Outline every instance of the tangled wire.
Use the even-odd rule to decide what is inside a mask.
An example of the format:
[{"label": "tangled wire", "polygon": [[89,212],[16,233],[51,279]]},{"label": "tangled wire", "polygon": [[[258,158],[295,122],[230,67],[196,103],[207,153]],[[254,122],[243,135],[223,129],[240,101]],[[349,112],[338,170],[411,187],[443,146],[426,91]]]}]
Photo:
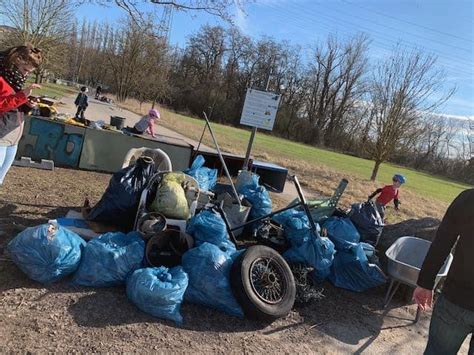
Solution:
[{"label": "tangled wire", "polygon": [[295,302],[299,304],[304,304],[309,302],[313,300],[319,300],[324,297],[323,293],[323,289],[316,289],[309,274],[314,270],[313,268],[303,264],[299,263],[289,264],[295,280],[296,290],[296,297]]}]

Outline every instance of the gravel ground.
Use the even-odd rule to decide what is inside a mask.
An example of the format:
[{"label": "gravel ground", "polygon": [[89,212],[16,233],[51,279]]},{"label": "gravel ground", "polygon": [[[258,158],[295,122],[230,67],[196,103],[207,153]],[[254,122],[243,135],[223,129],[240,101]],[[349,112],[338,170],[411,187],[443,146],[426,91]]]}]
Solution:
[{"label": "gravel ground", "polygon": [[[13,167],[8,176],[5,185],[0,188],[0,347],[2,353],[17,352],[146,352],[159,351],[202,352],[310,353],[402,353],[421,354],[425,345],[429,317],[424,314],[418,324],[414,325],[415,306],[394,301],[391,309],[384,311],[381,306],[385,288],[381,287],[362,294],[336,289],[328,284],[323,284],[325,298],[305,306],[298,306],[285,318],[268,325],[232,317],[200,306],[185,304],[181,309],[186,322],[181,329],[170,322],[156,319],[136,309],[127,299],[123,288],[91,289],[76,287],[67,280],[46,287],[30,280],[12,263],[4,251],[7,242],[26,226],[33,226],[64,215],[71,208],[78,208],[86,196],[97,202],[107,185],[110,175],[57,168],[55,172]],[[466,343],[461,353],[468,353]]]}]

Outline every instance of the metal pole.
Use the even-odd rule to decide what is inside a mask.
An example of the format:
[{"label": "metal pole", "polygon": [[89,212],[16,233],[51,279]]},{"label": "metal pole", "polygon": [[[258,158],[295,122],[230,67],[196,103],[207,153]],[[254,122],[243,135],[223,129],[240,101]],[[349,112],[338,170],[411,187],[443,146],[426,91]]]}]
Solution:
[{"label": "metal pole", "polygon": [[317,232],[317,228],[310,211],[305,198],[298,179],[296,176],[292,176],[293,180],[300,200],[305,211],[307,215],[309,223],[310,223],[311,230],[315,233]]},{"label": "metal pole", "polygon": [[[248,145],[244,162],[242,169],[243,170],[248,170],[248,166],[251,152],[253,144],[257,131],[257,127],[254,127],[252,130]],[[265,91],[268,91],[269,86],[272,73],[272,67],[273,59],[272,57],[270,64],[270,69],[266,84]]]},{"label": "metal pole", "polygon": [[210,133],[215,145],[220,160],[226,174],[228,178],[233,191],[235,197],[238,202],[239,206],[242,206],[241,203],[239,196],[234,185],[226,164],[221,152],[220,148],[214,134],[206,113],[204,111],[203,114]]},{"label": "metal pole", "polygon": [[242,170],[248,170],[249,161],[252,148],[256,133],[257,133],[257,127],[254,127],[252,130],[248,145]]},{"label": "metal pole", "polygon": [[197,157],[198,151],[199,153],[200,146],[202,142],[206,129],[207,126],[205,125],[203,129],[201,137],[198,144],[197,149],[196,149],[194,154],[193,155],[193,159],[194,159],[196,155]]}]

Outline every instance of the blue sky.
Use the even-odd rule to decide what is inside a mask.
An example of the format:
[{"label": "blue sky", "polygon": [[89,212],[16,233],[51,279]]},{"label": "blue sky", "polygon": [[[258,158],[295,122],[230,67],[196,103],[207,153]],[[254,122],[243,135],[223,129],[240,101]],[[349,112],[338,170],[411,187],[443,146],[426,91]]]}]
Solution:
[{"label": "blue sky", "polygon": [[[446,88],[456,85],[457,92],[444,107],[439,110],[443,113],[462,116],[474,116],[474,49],[473,45],[474,25],[474,6],[472,0],[257,0],[246,7],[246,14],[234,9],[235,22],[244,33],[255,38],[266,36],[300,45],[307,52],[316,42],[324,40],[330,32],[343,39],[359,32],[366,32],[371,37],[370,57],[376,60],[385,55],[398,43],[410,47],[415,47],[438,56],[438,64],[447,71]],[[170,40],[172,44],[184,45],[188,37],[206,23],[219,24],[219,20],[203,13],[197,13],[193,17],[189,13],[175,12]],[[106,9],[88,5],[79,9],[77,15],[80,20],[84,17],[113,23],[125,15],[117,8]],[[145,9],[156,9],[157,5],[147,5]],[[156,17],[158,22],[160,16],[158,10]]]}]

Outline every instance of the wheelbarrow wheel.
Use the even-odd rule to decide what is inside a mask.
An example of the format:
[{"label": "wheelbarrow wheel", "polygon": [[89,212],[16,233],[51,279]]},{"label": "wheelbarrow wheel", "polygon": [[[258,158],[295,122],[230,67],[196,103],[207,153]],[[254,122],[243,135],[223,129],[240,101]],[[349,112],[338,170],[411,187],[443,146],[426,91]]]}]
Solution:
[{"label": "wheelbarrow wheel", "polygon": [[287,315],[291,310],[295,302],[296,290],[295,281],[293,275],[289,266],[279,253],[273,249],[265,246],[251,246],[235,261],[232,267],[231,278],[231,284],[233,292],[237,300],[243,309],[246,317],[263,321],[270,322]]}]

